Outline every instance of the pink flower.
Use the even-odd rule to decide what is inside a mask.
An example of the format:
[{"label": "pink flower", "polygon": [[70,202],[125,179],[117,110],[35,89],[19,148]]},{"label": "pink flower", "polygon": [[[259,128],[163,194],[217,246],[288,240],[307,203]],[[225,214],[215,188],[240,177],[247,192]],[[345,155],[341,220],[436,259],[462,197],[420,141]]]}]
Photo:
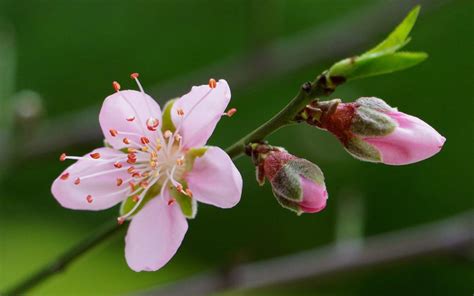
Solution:
[{"label": "pink flower", "polygon": [[130,268],[136,271],[154,271],[165,265],[176,252],[183,239],[188,227],[186,218],[194,218],[197,208],[197,201],[223,208],[233,207],[239,202],[242,190],[242,178],[229,156],[221,148],[205,145],[222,115],[229,115],[235,111],[224,113],[231,97],[229,86],[225,80],[210,80],[209,84],[195,87],[187,94],[167,104],[163,113],[157,103],[144,92],[137,78],[139,74],[133,73],[132,77],[137,83],[141,91],[128,90],[120,91],[120,84],[113,82],[117,92],[105,99],[99,117],[100,124],[108,147],[99,148],[81,157],[61,155],[60,160],[77,159],[78,161],[65,170],[52,184],[52,194],[63,207],[80,210],[103,210],[122,202],[119,223],[131,220],[126,238],[125,257]]},{"label": "pink flower", "polygon": [[263,185],[265,176],[270,181],[273,193],[280,205],[299,214],[306,213],[314,213],[322,211],[326,206],[328,195],[324,181],[324,176],[319,167],[307,160],[295,156],[289,153],[281,147],[274,147],[264,144],[255,144],[252,150],[251,154],[257,165],[257,175],[259,183]]},{"label": "pink flower", "polygon": [[402,165],[414,163],[428,158],[439,152],[443,146],[446,139],[428,124],[416,117],[400,112],[386,104],[383,100],[373,97],[365,97],[357,100],[353,103],[339,103],[331,112],[323,113],[318,126],[328,130],[338,137],[348,152],[358,159],[374,162],[380,162],[391,165]]}]

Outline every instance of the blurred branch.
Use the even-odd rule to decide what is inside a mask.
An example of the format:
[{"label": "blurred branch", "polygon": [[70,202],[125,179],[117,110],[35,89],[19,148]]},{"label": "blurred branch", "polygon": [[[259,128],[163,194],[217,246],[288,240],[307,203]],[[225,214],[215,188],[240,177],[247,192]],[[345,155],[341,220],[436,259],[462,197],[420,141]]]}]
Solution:
[{"label": "blurred branch", "polygon": [[355,272],[365,268],[376,267],[391,263],[430,255],[447,253],[454,254],[474,246],[474,211],[471,210],[448,219],[407,229],[374,236],[367,238],[361,248],[359,239],[346,241],[341,249],[341,243],[334,244],[300,253],[264,261],[239,265],[201,274],[163,286],[135,294],[140,296],[153,295],[191,295],[195,296],[204,295],[230,290],[240,290],[260,288],[308,279],[319,279],[325,276],[334,276],[342,273]]},{"label": "blurred branch", "polygon": [[29,276],[23,281],[3,293],[0,293],[2,295],[22,295],[27,291],[36,286],[49,277],[64,270],[75,260],[114,234],[123,227],[115,222],[115,220],[106,224],[91,236],[85,239],[43,267],[35,273]]},{"label": "blurred branch", "polygon": [[[254,50],[241,56],[233,57],[166,82],[160,82],[159,87],[151,87],[151,93],[157,97],[173,97],[188,90],[191,85],[205,77],[224,77],[231,82],[234,89],[241,89],[262,79],[270,79],[301,68],[309,66],[326,59],[338,58],[353,54],[379,35],[386,33],[411,7],[418,3],[423,5],[424,12],[436,9],[451,0],[422,0],[418,1],[410,0],[394,1],[380,1],[372,6],[362,8],[348,16],[308,30],[290,37],[285,37],[259,49]],[[61,150],[67,147],[102,139],[102,135],[96,119],[99,107],[95,106],[77,113],[61,117],[44,123],[38,130],[37,134],[24,142],[15,159],[19,160]],[[0,165],[7,158],[0,155]],[[0,138],[0,147],[6,145]]]}]

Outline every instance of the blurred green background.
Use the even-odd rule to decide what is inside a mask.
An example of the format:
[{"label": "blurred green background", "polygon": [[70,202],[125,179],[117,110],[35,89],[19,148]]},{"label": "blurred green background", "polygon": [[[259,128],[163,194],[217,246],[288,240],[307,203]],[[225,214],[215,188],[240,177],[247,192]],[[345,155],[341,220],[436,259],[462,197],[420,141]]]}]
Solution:
[{"label": "blurred green background", "polygon": [[[219,69],[218,74],[228,80],[233,92],[231,105],[240,111],[231,119],[223,119],[211,139],[211,144],[226,147],[280,110],[295,93],[301,83],[311,79],[334,62],[345,57],[337,53],[357,54],[374,45],[399,22],[414,3],[406,5],[406,1],[341,0],[243,1],[216,0],[196,1],[117,1],[0,0],[0,106],[3,141],[0,174],[0,291],[18,281],[85,237],[106,221],[117,217],[117,207],[103,212],[82,212],[62,209],[50,194],[50,185],[66,164],[56,161],[63,148],[72,154],[82,154],[101,144],[100,138],[93,136],[73,146],[57,148],[46,140],[48,135],[68,139],[76,130],[61,130],[61,124],[48,125],[41,135],[47,142],[33,155],[37,146],[26,145],[40,125],[59,118],[67,126],[69,117],[83,110],[93,110],[88,123],[94,133],[99,131],[97,115],[102,101],[112,91],[111,80],[119,80],[124,88],[135,87],[128,77],[131,72],[140,72],[143,86],[161,103],[188,90],[192,85],[205,83],[213,73],[186,82],[169,92],[159,88],[171,80],[177,81],[196,70],[223,61],[239,61],[239,57],[256,52],[257,63],[246,65],[238,76],[245,81],[232,88],[234,74],[227,78],[228,68]],[[330,199],[324,212],[299,217],[277,205],[268,185],[259,188],[254,180],[254,169],[247,157],[235,161],[244,178],[244,191],[240,205],[227,211],[202,204],[177,255],[160,272],[135,273],[127,267],[123,253],[123,232],[75,262],[69,269],[32,290],[34,295],[118,295],[166,283],[237,260],[251,261],[289,254],[335,242],[340,234],[369,236],[440,219],[473,208],[474,124],[473,116],[473,1],[454,0],[427,2],[412,33],[413,39],[407,48],[429,52],[430,58],[419,66],[402,72],[352,82],[338,89],[333,96],[348,101],[364,96],[377,96],[403,111],[422,118],[448,139],[442,152],[427,161],[403,167],[392,167],[359,162],[349,156],[332,136],[307,126],[294,126],[281,130],[269,139],[273,144],[284,146],[292,153],[317,163],[325,173]],[[353,273],[349,272],[325,278],[235,295],[398,295],[403,292],[416,295],[472,295],[474,275],[472,262],[446,257],[431,257]],[[294,37],[312,30],[322,30],[321,39],[313,42],[318,58],[295,56],[295,60],[308,59],[304,66],[293,67],[293,57],[278,62],[287,70],[273,72],[271,55],[258,49],[281,40],[288,48],[301,46]],[[13,119],[14,109],[21,114],[24,100],[42,110],[41,118]],[[331,44],[332,35],[342,33],[349,43]],[[387,29],[369,36],[359,34],[360,30],[371,32],[383,22]],[[363,21],[359,26],[347,26],[355,17]],[[360,205],[351,211],[349,203]],[[382,7],[383,15],[373,14]],[[35,93],[20,93],[27,88]]]}]

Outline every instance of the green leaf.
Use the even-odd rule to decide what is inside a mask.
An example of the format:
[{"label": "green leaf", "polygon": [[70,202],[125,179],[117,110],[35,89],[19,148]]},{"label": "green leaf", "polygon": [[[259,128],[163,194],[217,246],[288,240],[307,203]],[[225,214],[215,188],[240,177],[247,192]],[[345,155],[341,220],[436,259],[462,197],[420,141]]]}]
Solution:
[{"label": "green leaf", "polygon": [[[192,219],[196,216],[197,212],[197,201],[193,198],[185,195],[179,192],[178,191],[173,185],[171,188],[170,186],[170,194],[178,203],[183,213],[187,218]],[[185,181],[182,181],[181,183],[185,189],[186,187],[187,189],[187,185]]]},{"label": "green leaf", "polygon": [[173,132],[177,129],[176,128],[173,123],[171,117],[171,110],[173,105],[176,100],[177,99],[172,99],[167,102],[164,108],[163,114],[162,117],[162,123],[161,128],[163,133],[164,132],[167,130],[171,130],[169,131]]},{"label": "green leaf", "polygon": [[335,64],[329,69],[328,74],[329,77],[343,77],[347,80],[351,80],[361,78],[378,75],[389,73],[406,69],[416,65],[425,60],[429,56],[423,52],[397,52],[391,54],[381,55],[375,54],[359,56],[360,57],[351,58],[343,60]]},{"label": "green leaf", "polygon": [[410,11],[403,21],[390,33],[388,37],[376,46],[363,54],[366,55],[376,53],[392,53],[398,50],[404,46],[409,42],[409,35],[417,19],[420,10],[420,6],[418,5]]}]

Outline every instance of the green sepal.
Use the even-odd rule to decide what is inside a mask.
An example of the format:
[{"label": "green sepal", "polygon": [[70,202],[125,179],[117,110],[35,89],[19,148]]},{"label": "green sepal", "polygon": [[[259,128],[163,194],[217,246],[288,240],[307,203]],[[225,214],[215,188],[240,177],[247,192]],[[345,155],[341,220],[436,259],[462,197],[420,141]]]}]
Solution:
[{"label": "green sepal", "polygon": [[298,215],[300,215],[304,212],[301,209],[300,205],[297,202],[291,201],[281,196],[277,193],[274,190],[273,193],[278,202],[282,207],[294,212]]},{"label": "green sepal", "polygon": [[360,138],[356,136],[354,136],[346,143],[345,148],[351,155],[358,159],[364,161],[373,162],[377,163],[383,161],[380,152],[374,147]]},{"label": "green sepal", "polygon": [[395,121],[387,115],[381,112],[364,106],[359,106],[352,120],[351,128],[351,132],[357,135],[362,136],[385,136],[391,133],[396,129],[397,125]]},{"label": "green sepal", "polygon": [[162,122],[161,126],[162,132],[166,132],[164,131],[168,130],[172,132],[173,132],[177,129],[176,128],[173,123],[171,116],[171,110],[173,105],[176,101],[176,99],[171,99],[173,100],[170,100],[165,104],[162,116]]},{"label": "green sepal", "polygon": [[[158,184],[154,184],[148,191],[143,198],[138,208],[137,208],[132,216],[136,215],[151,199],[157,197],[159,194],[161,190],[161,186]],[[120,209],[120,215],[122,216],[128,213],[135,207],[136,203],[136,202],[133,201],[132,196],[130,196],[122,202]],[[136,194],[138,194],[142,193],[142,191],[141,191]]]},{"label": "green sepal", "polygon": [[271,181],[274,194],[291,201],[301,202],[303,198],[303,195],[301,183],[301,177],[304,177],[320,185],[324,184],[324,177],[322,172],[318,166],[309,161],[304,159],[297,158],[289,161],[278,171]]},{"label": "green sepal", "polygon": [[189,150],[185,155],[185,171],[189,172],[190,171],[192,170],[194,163],[195,159],[199,157],[202,157],[208,149],[208,147],[207,147],[203,146],[205,147],[193,148],[189,149]]},{"label": "green sepal", "polygon": [[366,55],[345,59],[333,65],[328,72],[329,77],[335,76],[343,77],[347,80],[351,80],[373,76],[390,73],[406,69],[416,65],[425,60],[429,56],[423,52],[396,52],[389,54],[374,54]]},{"label": "green sepal", "polygon": [[411,10],[405,18],[387,37],[387,38],[373,48],[363,54],[366,55],[383,52],[386,53],[392,53],[398,50],[407,44],[410,40],[409,35],[416,21],[419,14],[420,8],[419,4]]},{"label": "green sepal", "polygon": [[378,98],[374,97],[361,97],[355,101],[357,105],[384,112],[397,111],[397,109],[392,107],[389,105],[384,101]]},{"label": "green sepal", "polygon": [[[174,186],[170,186],[169,191],[172,198],[176,200],[176,201],[180,206],[181,209],[183,213],[186,218],[191,219],[195,218],[195,217],[197,213],[197,201],[193,198],[179,192]],[[182,184],[184,188],[187,188],[187,184],[184,180],[180,183]]]}]

